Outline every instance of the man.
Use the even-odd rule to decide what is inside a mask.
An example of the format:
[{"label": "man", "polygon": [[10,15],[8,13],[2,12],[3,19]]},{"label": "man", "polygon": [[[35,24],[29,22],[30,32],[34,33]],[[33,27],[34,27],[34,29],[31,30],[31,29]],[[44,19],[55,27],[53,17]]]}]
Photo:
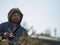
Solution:
[{"label": "man", "polygon": [[[0,24],[0,34],[3,38],[4,39],[8,37],[9,39],[10,40],[13,41],[13,42],[17,40],[15,40],[15,37],[18,38],[22,36],[23,32],[26,34],[24,35],[26,37],[28,36],[27,31],[21,26],[21,22],[23,17],[23,15],[21,12],[18,8],[14,8],[9,11],[9,13],[8,13],[8,22],[2,23],[2,24]],[[10,44],[10,45],[13,45],[13,44]],[[13,35],[11,33],[13,33]],[[13,35],[15,35],[13,36]],[[14,37],[14,36],[16,36]]]}]

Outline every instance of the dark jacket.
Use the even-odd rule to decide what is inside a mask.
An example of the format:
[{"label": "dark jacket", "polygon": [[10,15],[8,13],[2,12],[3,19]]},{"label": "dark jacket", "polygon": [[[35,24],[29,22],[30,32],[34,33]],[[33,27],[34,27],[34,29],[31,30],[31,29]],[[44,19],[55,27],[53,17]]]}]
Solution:
[{"label": "dark jacket", "polygon": [[[8,14],[8,22],[7,22],[0,24],[0,34],[1,36],[4,32],[8,32],[9,27],[11,31],[15,33],[13,34],[17,35],[15,36],[19,38],[19,37],[23,35],[22,34],[24,31],[26,35],[24,36],[28,36],[27,32],[20,24],[22,20],[23,16],[23,15],[19,9],[18,8],[14,8],[10,10]],[[11,15],[15,12],[17,12],[21,15],[21,19],[19,23],[18,24],[18,25],[14,31],[14,27],[11,23],[11,17],[10,19]]]}]

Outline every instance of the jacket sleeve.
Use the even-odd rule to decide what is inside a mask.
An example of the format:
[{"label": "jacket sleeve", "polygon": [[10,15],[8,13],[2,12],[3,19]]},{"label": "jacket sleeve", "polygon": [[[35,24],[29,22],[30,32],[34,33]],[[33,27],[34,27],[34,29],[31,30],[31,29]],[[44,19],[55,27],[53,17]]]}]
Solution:
[{"label": "jacket sleeve", "polygon": [[2,34],[2,24],[0,24],[0,37]]}]

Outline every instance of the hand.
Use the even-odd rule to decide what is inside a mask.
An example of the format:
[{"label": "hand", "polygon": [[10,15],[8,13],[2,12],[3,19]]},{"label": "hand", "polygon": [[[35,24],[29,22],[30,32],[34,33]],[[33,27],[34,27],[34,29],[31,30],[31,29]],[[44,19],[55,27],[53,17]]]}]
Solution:
[{"label": "hand", "polygon": [[3,35],[4,38],[8,38],[9,36],[8,32],[5,32]]}]

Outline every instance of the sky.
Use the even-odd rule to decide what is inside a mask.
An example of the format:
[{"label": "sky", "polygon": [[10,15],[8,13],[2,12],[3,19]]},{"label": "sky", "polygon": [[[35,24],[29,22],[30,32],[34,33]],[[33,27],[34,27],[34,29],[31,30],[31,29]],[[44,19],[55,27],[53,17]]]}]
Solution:
[{"label": "sky", "polygon": [[11,8],[19,8],[23,14],[24,16],[22,22],[25,21],[29,26],[29,27],[33,26],[36,32],[36,33],[40,34],[38,33],[45,33],[45,30],[49,29],[51,31],[51,35],[54,36],[54,32],[55,28],[57,31],[57,35],[55,35],[60,37],[60,0],[0,0],[0,23],[2,23],[8,21],[8,17],[7,19],[8,15],[8,13]]}]

